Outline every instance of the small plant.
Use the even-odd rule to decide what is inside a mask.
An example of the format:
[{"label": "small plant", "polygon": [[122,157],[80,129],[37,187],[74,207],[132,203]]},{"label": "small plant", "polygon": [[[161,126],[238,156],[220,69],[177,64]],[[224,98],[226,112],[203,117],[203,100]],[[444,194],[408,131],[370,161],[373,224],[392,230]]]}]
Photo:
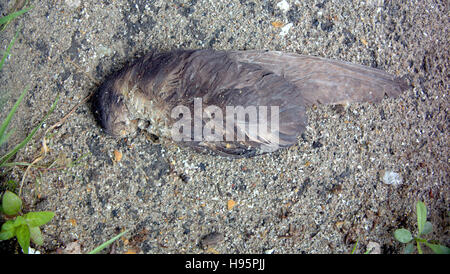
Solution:
[{"label": "small plant", "polygon": [[[37,245],[43,244],[43,238],[39,227],[47,223],[54,217],[54,213],[46,211],[38,212],[31,212],[21,215],[22,199],[13,192],[17,185],[15,181],[9,180],[4,187],[13,191],[6,190],[3,194],[0,206],[0,213],[4,214],[7,220],[2,226],[0,230],[0,241],[16,237],[24,253],[28,255],[30,240]],[[58,97],[54,102],[42,121],[27,135],[25,139],[5,154],[0,156],[0,168],[5,168],[15,166],[15,163],[7,163],[11,158],[32,139],[47,118],[55,109]],[[8,113],[7,116],[0,126],[0,146],[6,142],[12,134],[14,129],[7,131],[10,122],[19,105],[26,95],[28,88],[25,88],[12,108]],[[29,11],[33,7],[28,7],[0,18],[0,31],[3,31],[10,22],[21,15]],[[10,52],[19,34],[21,28],[19,28],[10,42],[5,52],[2,52],[0,62],[0,72],[5,62],[10,55]],[[4,98],[0,98],[0,111],[3,111]]]},{"label": "small plant", "polygon": [[[0,159],[0,167],[5,166],[5,163],[10,159],[22,148],[29,142],[43,124],[50,114],[52,113],[56,106],[58,99],[58,97],[52,105],[48,113],[44,117],[44,118],[31,132],[23,141],[18,144],[10,151],[4,155]],[[4,143],[10,136],[13,131],[5,132],[18,106],[23,99],[28,89],[25,89],[11,110],[6,118],[3,122],[0,127],[0,145]]]},{"label": "small plant", "polygon": [[418,253],[421,254],[423,253],[422,249],[421,244],[423,244],[430,248],[434,253],[441,254],[450,254],[450,249],[445,246],[430,242],[422,237],[427,234],[428,234],[433,230],[431,222],[426,221],[427,211],[425,204],[420,201],[416,203],[417,225],[418,231],[417,236],[413,237],[411,232],[408,230],[403,228],[395,230],[394,235],[395,239],[396,239],[402,243],[407,244],[404,250],[404,253],[409,254],[415,251],[415,247],[414,243],[416,243]]},{"label": "small plant", "polygon": [[22,200],[17,195],[12,192],[7,190],[3,195],[0,209],[7,217],[11,217],[15,218],[7,221],[2,225],[0,232],[0,241],[9,239],[15,236],[24,253],[28,254],[31,239],[35,245],[43,245],[43,237],[39,227],[49,222],[54,217],[54,213],[48,211],[34,212],[30,212],[23,215],[19,215],[22,207]]}]

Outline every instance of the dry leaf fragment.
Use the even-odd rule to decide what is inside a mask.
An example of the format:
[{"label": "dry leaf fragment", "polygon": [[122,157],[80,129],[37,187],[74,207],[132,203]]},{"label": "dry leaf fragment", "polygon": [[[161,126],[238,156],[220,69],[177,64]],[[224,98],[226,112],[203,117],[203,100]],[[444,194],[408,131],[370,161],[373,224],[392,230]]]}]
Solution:
[{"label": "dry leaf fragment", "polygon": [[368,46],[368,42],[363,38],[361,38],[361,42],[366,46]]},{"label": "dry leaf fragment", "polygon": [[81,248],[80,244],[76,241],[75,241],[65,245],[67,246],[63,249],[59,249],[57,252],[60,254],[81,254]]},{"label": "dry leaf fragment", "polygon": [[236,203],[235,201],[230,199],[231,200],[228,200],[227,204],[228,210],[232,210],[233,208],[236,204]]},{"label": "dry leaf fragment", "polygon": [[119,151],[118,150],[114,150],[114,160],[115,162],[119,162],[122,158],[122,153]]},{"label": "dry leaf fragment", "polygon": [[69,220],[69,222],[70,222],[72,226],[77,226],[77,224],[76,220],[72,218],[72,219]]},{"label": "dry leaf fragment", "polygon": [[136,250],[132,249],[128,249],[125,253],[124,251],[124,254],[136,254],[137,253]]},{"label": "dry leaf fragment", "polygon": [[284,23],[279,21],[275,21],[271,23],[273,27],[278,28],[283,27],[284,25]]},{"label": "dry leaf fragment", "polygon": [[208,248],[208,250],[206,250],[210,253],[215,254],[220,254],[218,251],[213,248]]}]

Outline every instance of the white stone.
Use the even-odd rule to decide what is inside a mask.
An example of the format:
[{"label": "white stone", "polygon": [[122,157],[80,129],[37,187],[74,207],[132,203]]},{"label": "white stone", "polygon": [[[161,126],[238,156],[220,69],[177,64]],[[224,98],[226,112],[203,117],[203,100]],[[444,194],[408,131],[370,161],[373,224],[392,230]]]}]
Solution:
[{"label": "white stone", "polygon": [[79,7],[81,3],[81,0],[66,0],[65,2],[70,8],[74,8],[75,9]]},{"label": "white stone", "polygon": [[381,248],[379,243],[375,242],[369,242],[367,246],[367,251],[369,251],[369,254],[381,254]]},{"label": "white stone", "polygon": [[290,24],[287,24],[281,28],[280,36],[281,34],[281,36],[285,36],[289,31],[290,29],[293,25],[293,23],[288,23]]},{"label": "white stone", "polygon": [[383,178],[383,182],[386,184],[391,185],[399,185],[403,183],[402,180],[402,176],[399,174],[395,172],[391,171],[385,171]]},{"label": "white stone", "polygon": [[284,0],[280,1],[277,5],[277,7],[285,13],[288,11],[289,11],[290,7],[289,3],[286,2],[286,0]]},{"label": "white stone", "polygon": [[276,249],[268,249],[270,250],[265,250],[264,253],[267,254],[273,254],[275,250]]}]

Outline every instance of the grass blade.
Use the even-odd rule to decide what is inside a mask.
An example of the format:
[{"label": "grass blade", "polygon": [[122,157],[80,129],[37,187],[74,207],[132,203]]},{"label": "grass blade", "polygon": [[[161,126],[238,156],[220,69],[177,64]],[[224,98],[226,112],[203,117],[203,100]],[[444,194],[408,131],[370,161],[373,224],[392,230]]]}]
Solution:
[{"label": "grass blade", "polygon": [[355,244],[351,252],[351,254],[355,254],[356,250],[359,240],[360,239],[358,239]]},{"label": "grass blade", "polygon": [[4,53],[2,58],[0,62],[0,70],[1,70],[3,65],[7,58],[10,54],[11,49],[15,42],[21,29],[20,27],[16,32],[16,33],[13,38],[10,42],[5,52]]},{"label": "grass blade", "polygon": [[14,129],[8,132],[4,135],[0,136],[0,146],[5,142],[7,141],[14,131]]},{"label": "grass blade", "polygon": [[420,244],[421,243],[417,240],[416,239],[417,249],[419,254],[423,254]]},{"label": "grass blade", "polygon": [[101,251],[112,243],[118,239],[128,231],[126,230],[124,231],[113,238],[102,244],[93,250],[88,253],[89,254],[96,254]]},{"label": "grass blade", "polygon": [[36,133],[37,131],[42,125],[55,108],[59,98],[59,95],[52,105],[49,111],[45,116],[38,126],[36,126],[28,136],[20,143],[9,152],[7,154],[0,158],[0,168],[7,161],[17,153],[17,151],[24,147],[31,139]]},{"label": "grass blade", "polygon": [[24,90],[14,105],[10,111],[8,115],[0,127],[0,139],[2,139],[2,142],[6,141],[7,137],[6,139],[4,136],[6,129],[10,122],[19,105],[23,99],[28,90],[28,87],[24,89]]},{"label": "grass blade", "polygon": [[427,211],[426,207],[424,203],[420,201],[418,201],[416,205],[417,222],[418,230],[418,235],[420,235],[423,233],[423,229],[425,225],[427,216]]},{"label": "grass blade", "polygon": [[0,25],[7,24],[14,19],[19,16],[27,12],[33,8],[34,7],[27,7],[29,8],[24,8],[16,12],[14,12],[1,18],[0,19]]}]

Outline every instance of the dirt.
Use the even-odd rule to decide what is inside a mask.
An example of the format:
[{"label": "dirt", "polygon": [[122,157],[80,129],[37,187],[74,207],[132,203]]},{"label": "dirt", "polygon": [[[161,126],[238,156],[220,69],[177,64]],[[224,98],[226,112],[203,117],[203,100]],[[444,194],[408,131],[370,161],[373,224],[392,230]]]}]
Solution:
[{"label": "dirt", "polygon": [[[305,0],[301,1],[123,1],[67,1],[31,1],[34,8],[10,24],[0,35],[0,48],[4,51],[18,28],[23,27],[0,76],[0,87],[9,94],[4,110],[9,109],[27,85],[30,89],[12,121],[15,132],[2,151],[12,147],[38,124],[58,95],[58,105],[31,143],[16,155],[14,162],[32,162],[41,154],[43,133],[98,87],[107,76],[151,50],[164,51],[180,48],[249,49],[280,50],[343,60],[375,67],[408,78],[411,88],[398,98],[384,100],[378,104],[363,103],[346,106],[318,106],[308,110],[309,126],[296,145],[288,149],[254,158],[235,160],[201,154],[141,135],[133,139],[115,139],[105,134],[94,118],[90,102],[83,104],[59,127],[49,131],[47,138],[49,151],[39,165],[28,172],[23,187],[24,211],[50,210],[56,213],[54,219],[42,228],[45,244],[35,248],[42,253],[52,253],[76,241],[86,253],[125,229],[130,230],[125,236],[102,252],[123,253],[131,250],[139,253],[349,253],[359,238],[358,254],[364,252],[368,242],[379,243],[382,253],[401,253],[403,246],[392,237],[395,229],[402,227],[416,231],[415,202],[425,201],[434,230],[429,237],[449,246],[449,123],[448,114],[449,21],[448,2],[431,0],[401,1],[376,0],[358,1]],[[220,233],[224,238],[209,250],[200,245],[202,238],[212,233]],[[386,170],[401,174],[401,184],[384,184],[383,177]],[[17,166],[1,180],[22,180],[25,169]],[[4,16],[14,5],[15,1],[0,0],[0,11]],[[2,111],[1,120],[8,112]]]}]

